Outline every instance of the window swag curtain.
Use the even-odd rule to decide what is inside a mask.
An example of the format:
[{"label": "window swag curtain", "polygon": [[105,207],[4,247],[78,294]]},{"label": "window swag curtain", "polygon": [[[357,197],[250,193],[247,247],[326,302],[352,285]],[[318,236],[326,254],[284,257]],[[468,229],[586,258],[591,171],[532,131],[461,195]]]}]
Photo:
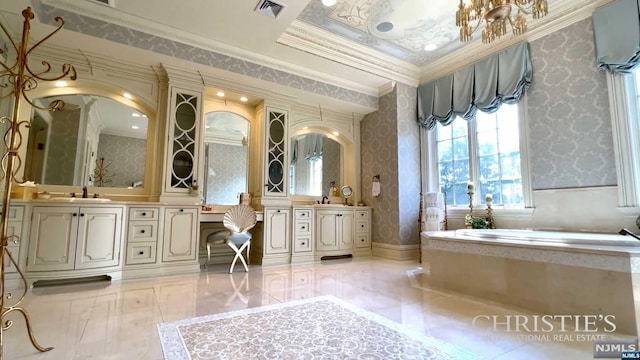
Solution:
[{"label": "window swag curtain", "polygon": [[323,150],[323,136],[318,134],[309,134],[304,137],[304,156],[307,161],[313,161],[318,160],[322,158]]},{"label": "window swag curtain", "polygon": [[640,15],[638,0],[617,0],[594,11],[592,16],[597,65],[599,68],[608,70],[613,72],[628,73],[640,62],[640,24],[639,13]]},{"label": "window swag curtain", "polygon": [[431,129],[439,122],[444,125],[449,125],[458,115],[467,120],[474,118],[477,110],[491,113],[497,111],[502,103],[512,104],[520,100],[526,88],[530,86],[532,77],[532,68],[528,43],[522,43],[478,62],[468,67],[434,81],[420,85],[418,89],[418,122],[424,127]]}]

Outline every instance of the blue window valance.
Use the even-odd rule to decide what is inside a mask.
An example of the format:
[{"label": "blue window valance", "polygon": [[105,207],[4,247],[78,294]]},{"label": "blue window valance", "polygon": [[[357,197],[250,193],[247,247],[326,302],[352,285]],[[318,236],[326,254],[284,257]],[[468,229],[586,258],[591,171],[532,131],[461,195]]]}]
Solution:
[{"label": "blue window valance", "polygon": [[418,87],[418,122],[424,127],[430,129],[434,127],[437,121],[446,126],[458,116],[468,120],[474,117],[477,110],[491,113],[497,111],[502,103],[512,104],[520,100],[526,88],[531,85],[532,69],[528,43],[522,43],[478,62],[444,77],[428,83],[422,84]]},{"label": "blue window valance", "polygon": [[615,72],[629,73],[640,61],[640,25],[638,0],[617,0],[594,11],[592,16],[597,67]]}]

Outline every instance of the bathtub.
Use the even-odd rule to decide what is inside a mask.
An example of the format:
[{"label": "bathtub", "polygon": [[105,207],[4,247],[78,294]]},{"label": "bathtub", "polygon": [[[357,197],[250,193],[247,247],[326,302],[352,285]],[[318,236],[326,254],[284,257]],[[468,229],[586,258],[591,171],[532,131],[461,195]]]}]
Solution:
[{"label": "bathtub", "polygon": [[640,247],[640,240],[628,235],[579,232],[544,231],[536,230],[497,229],[462,229],[454,231],[454,236],[463,239],[475,238],[489,240],[509,240],[532,243],[552,243],[563,244],[586,245],[619,246]]},{"label": "bathtub", "polygon": [[589,315],[610,314],[616,317],[617,332],[637,336],[640,326],[640,296],[640,241],[630,236],[610,234],[525,230],[489,229],[463,229],[451,231],[423,232],[421,236],[421,247],[423,266],[429,286],[501,303],[530,311],[536,314],[563,315]]}]

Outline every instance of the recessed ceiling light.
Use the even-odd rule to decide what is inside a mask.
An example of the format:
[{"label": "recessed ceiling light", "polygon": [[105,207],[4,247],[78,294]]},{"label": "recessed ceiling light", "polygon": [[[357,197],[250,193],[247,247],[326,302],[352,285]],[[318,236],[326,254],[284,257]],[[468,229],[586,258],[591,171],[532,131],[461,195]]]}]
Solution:
[{"label": "recessed ceiling light", "polygon": [[125,92],[123,95],[125,98],[129,99],[133,99],[133,96],[129,93]]},{"label": "recessed ceiling light", "polygon": [[432,43],[428,44],[424,47],[425,52],[426,51],[432,51],[436,49],[437,47],[437,45]]},{"label": "recessed ceiling light", "polygon": [[133,129],[139,129],[139,126],[133,125],[130,127]]},{"label": "recessed ceiling light", "polygon": [[243,102],[247,102],[248,100],[249,99],[245,96],[243,96],[239,99]]},{"label": "recessed ceiling light", "polygon": [[140,117],[142,116],[138,113],[132,113],[132,117]]},{"label": "recessed ceiling light", "polygon": [[221,91],[218,91],[216,95],[219,97],[224,97],[225,95],[225,93]]},{"label": "recessed ceiling light", "polygon": [[65,81],[56,81],[55,86],[58,87],[65,87],[67,86],[67,82]]},{"label": "recessed ceiling light", "polygon": [[340,135],[338,131],[334,131],[333,134],[336,136]]},{"label": "recessed ceiling light", "polygon": [[328,7],[333,6],[335,5],[337,1],[335,0],[322,0],[322,4]]}]

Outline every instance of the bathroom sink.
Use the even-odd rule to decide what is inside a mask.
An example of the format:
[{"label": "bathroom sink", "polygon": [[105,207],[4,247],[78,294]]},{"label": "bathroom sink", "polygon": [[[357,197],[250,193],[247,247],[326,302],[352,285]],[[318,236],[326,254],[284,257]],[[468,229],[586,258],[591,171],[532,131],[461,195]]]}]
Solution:
[{"label": "bathroom sink", "polygon": [[66,202],[83,203],[101,203],[110,202],[111,200],[112,199],[104,198],[81,198],[73,197],[71,198],[51,198],[50,200]]},{"label": "bathroom sink", "polygon": [[347,207],[347,205],[336,203],[332,203],[328,204],[313,204],[313,207]]}]

